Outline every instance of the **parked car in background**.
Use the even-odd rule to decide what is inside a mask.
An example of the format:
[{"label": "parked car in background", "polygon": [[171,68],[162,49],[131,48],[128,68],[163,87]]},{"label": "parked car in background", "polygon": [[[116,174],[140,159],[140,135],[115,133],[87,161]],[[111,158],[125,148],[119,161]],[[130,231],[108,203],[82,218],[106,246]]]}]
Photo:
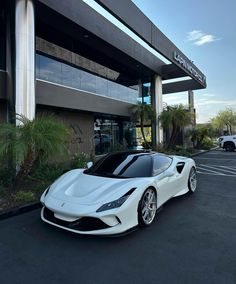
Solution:
[{"label": "parked car in background", "polygon": [[236,135],[233,135],[229,136],[223,136],[219,137],[219,146],[227,151],[231,151],[231,152],[235,150],[236,148]]}]

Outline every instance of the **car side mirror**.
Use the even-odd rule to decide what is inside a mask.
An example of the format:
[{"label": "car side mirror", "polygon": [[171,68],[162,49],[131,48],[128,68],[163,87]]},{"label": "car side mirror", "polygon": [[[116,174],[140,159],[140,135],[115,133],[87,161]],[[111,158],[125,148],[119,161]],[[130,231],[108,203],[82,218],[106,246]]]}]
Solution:
[{"label": "car side mirror", "polygon": [[93,162],[92,161],[88,161],[90,162],[87,162],[87,168],[91,168],[93,166]]}]

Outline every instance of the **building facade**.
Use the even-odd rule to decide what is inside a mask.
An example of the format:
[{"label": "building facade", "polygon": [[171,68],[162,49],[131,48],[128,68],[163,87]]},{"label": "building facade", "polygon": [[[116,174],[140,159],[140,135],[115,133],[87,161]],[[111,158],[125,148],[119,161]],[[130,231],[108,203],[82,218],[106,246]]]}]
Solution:
[{"label": "building facade", "polygon": [[[89,153],[95,149],[97,154],[106,152],[125,141],[130,145],[134,140],[134,125],[130,119],[131,109],[138,101],[152,103],[157,113],[161,113],[163,107],[162,96],[170,93],[206,88],[206,77],[130,0],[78,0],[17,0],[13,1],[1,0],[0,5],[0,122],[9,122],[16,123],[14,113],[22,114],[31,119],[43,112],[54,113],[56,117],[71,127],[74,133],[74,137],[71,142],[73,151]],[[158,122],[153,127],[154,142],[162,142],[162,130]],[[187,77],[187,80],[165,84],[166,80]]]}]

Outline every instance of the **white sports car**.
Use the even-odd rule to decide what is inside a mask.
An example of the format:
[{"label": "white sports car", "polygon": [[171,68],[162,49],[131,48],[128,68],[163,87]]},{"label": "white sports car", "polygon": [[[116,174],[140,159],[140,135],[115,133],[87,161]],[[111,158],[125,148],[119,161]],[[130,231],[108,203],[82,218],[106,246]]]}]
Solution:
[{"label": "white sports car", "polygon": [[196,169],[195,162],[190,158],[175,156],[168,156],[158,153],[152,152],[130,151],[113,153],[106,156],[87,169],[77,169],[67,172],[58,179],[48,188],[45,191],[41,197],[41,202],[43,206],[41,213],[42,220],[52,225],[77,233],[83,234],[106,235],[117,234],[125,232],[139,225],[143,227],[148,226],[153,222],[157,209],[168,200],[173,197],[181,195],[188,192],[192,193],[195,191],[197,183],[196,178]]}]

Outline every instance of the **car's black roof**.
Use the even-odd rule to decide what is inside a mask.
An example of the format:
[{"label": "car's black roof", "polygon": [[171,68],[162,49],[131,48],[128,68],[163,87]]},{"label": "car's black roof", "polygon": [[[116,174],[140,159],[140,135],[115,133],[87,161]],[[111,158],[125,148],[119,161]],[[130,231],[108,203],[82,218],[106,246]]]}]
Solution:
[{"label": "car's black roof", "polygon": [[158,154],[163,155],[163,154],[149,150],[130,150],[126,151],[119,151],[110,153],[107,155],[115,155],[122,154],[129,155],[133,154],[140,155],[154,155]]}]

